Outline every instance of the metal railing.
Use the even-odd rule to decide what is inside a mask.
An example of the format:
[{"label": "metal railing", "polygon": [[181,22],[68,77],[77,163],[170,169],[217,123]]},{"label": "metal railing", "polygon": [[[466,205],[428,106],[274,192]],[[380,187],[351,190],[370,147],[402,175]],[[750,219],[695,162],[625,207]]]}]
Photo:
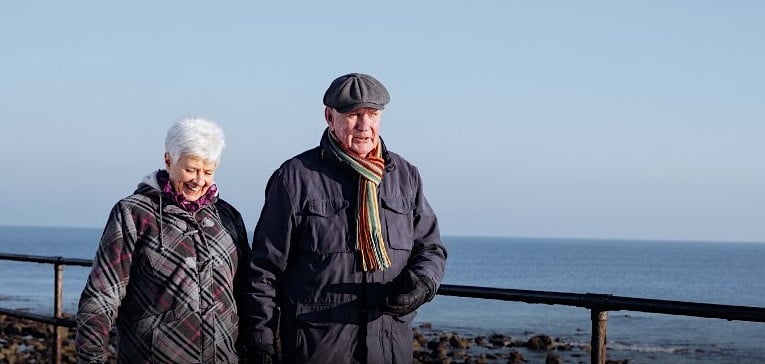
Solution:
[{"label": "metal railing", "polygon": [[[588,293],[584,294],[543,291],[507,289],[443,284],[436,294],[447,296],[521,302],[533,304],[561,305],[588,308],[591,312],[592,329],[591,338],[591,364],[602,364],[606,363],[606,331],[608,311],[618,311],[622,310],[653,313],[756,322],[765,322],[765,307],[740,306],[638,298]],[[59,331],[60,327],[76,328],[75,320],[62,318],[63,276],[63,265],[91,266],[93,260],[0,253],[0,260],[54,264],[54,317],[0,308],[0,314],[36,321],[54,326],[54,349],[52,355],[52,361],[57,364],[61,364],[61,344],[62,338]]]},{"label": "metal railing", "polygon": [[653,313],[732,320],[758,322],[765,322],[765,307],[754,307],[665,300],[648,299],[589,293],[585,294],[479,287],[452,285],[442,285],[437,293],[443,295],[448,296],[522,302],[536,304],[562,305],[580,307],[589,309],[592,323],[591,344],[591,364],[604,364],[606,360],[606,328],[608,311],[618,311],[622,310]]},{"label": "metal railing", "polygon": [[0,260],[53,264],[54,266],[54,313],[52,317],[25,312],[0,308],[0,314],[21,318],[44,323],[53,326],[53,341],[52,362],[56,364],[61,364],[61,359],[62,343],[63,339],[60,328],[65,327],[73,328],[77,326],[74,320],[66,319],[62,317],[63,312],[62,308],[63,296],[63,266],[68,265],[81,266],[88,267],[92,265],[92,260],[86,259],[81,259],[27,255],[0,253]]}]

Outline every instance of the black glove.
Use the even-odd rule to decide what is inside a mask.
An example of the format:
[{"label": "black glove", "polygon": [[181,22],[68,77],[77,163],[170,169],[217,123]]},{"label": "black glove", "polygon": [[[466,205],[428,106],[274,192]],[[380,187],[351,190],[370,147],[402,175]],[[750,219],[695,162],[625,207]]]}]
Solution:
[{"label": "black glove", "polygon": [[381,306],[381,313],[399,317],[406,315],[414,311],[423,304],[431,300],[435,294],[435,284],[430,278],[417,275],[410,270],[406,269],[390,283],[391,290],[383,299]]},{"label": "black glove", "polygon": [[254,344],[254,346],[248,348],[246,353],[247,359],[247,364],[273,364],[274,350],[272,345],[258,344]]}]

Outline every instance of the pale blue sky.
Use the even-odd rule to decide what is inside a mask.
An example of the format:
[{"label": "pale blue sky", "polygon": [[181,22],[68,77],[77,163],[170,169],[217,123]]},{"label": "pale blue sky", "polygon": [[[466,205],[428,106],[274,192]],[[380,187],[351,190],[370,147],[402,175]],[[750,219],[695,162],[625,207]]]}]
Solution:
[{"label": "pale blue sky", "polygon": [[384,114],[382,133],[387,145],[420,167],[429,200],[439,215],[443,235],[465,235],[743,241],[765,241],[765,1],[576,1],[501,1],[269,2],[71,1],[15,2],[0,4],[0,163],[3,168],[1,225],[82,226],[101,227],[113,203],[130,194],[143,176],[162,165],[163,141],[169,122],[187,113],[219,121],[228,137],[217,179],[222,196],[240,208],[251,230],[259,214],[267,177],[284,160],[317,144],[324,126],[321,97],[333,78],[348,72],[371,73],[388,87],[392,100]]}]

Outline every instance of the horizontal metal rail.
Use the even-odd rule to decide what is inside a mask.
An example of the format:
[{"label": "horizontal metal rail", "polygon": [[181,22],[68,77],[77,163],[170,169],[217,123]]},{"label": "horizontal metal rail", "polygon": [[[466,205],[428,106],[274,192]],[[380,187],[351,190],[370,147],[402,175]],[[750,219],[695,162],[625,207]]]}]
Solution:
[{"label": "horizontal metal rail", "polygon": [[0,260],[19,261],[26,262],[69,265],[89,267],[93,264],[91,259],[68,258],[47,256],[28,255],[19,254],[0,253]]},{"label": "horizontal metal rail", "polygon": [[[436,294],[447,296],[521,302],[533,304],[563,305],[591,309],[592,332],[591,343],[591,364],[602,364],[606,362],[606,332],[607,312],[623,310],[641,312],[755,322],[765,322],[765,307],[758,307],[729,305],[616,296],[609,294],[585,293],[574,293],[511,289],[443,284]],[[61,268],[65,265],[91,266],[93,260],[43,256],[0,253],[0,260],[55,264],[54,316],[45,316],[23,311],[0,308],[0,314],[26,319],[53,325],[56,333],[60,327],[75,328],[77,323],[73,320],[62,318],[61,306],[62,286]],[[57,335],[53,357],[54,363],[61,363],[60,346],[61,337]]]},{"label": "horizontal metal rail", "polygon": [[0,314],[4,314],[10,316],[48,324],[53,326],[53,349],[51,353],[51,362],[55,364],[61,364],[62,358],[62,349],[63,337],[61,327],[67,327],[72,328],[76,327],[76,321],[63,318],[62,302],[63,300],[63,269],[65,265],[81,266],[88,267],[92,266],[92,260],[88,259],[84,259],[43,256],[3,253],[0,253],[0,260],[4,260],[36,263],[53,264],[54,268],[54,316],[45,316],[18,310],[9,310],[4,308],[0,308]]},{"label": "horizontal metal rail", "polygon": [[441,295],[449,296],[523,302],[537,304],[561,305],[581,307],[591,309],[595,308],[602,311],[617,311],[622,310],[698,317],[757,322],[765,322],[765,307],[740,306],[680,301],[650,299],[588,293],[584,294],[526,290],[480,287],[443,284],[439,289],[437,293]]},{"label": "horizontal metal rail", "polygon": [[50,325],[63,327],[74,328],[76,327],[76,321],[72,319],[62,318],[57,318],[50,316],[37,314],[28,312],[21,310],[17,310],[5,308],[0,307],[0,315],[5,315],[14,317],[38,322]]},{"label": "horizontal metal rail", "polygon": [[[60,265],[68,265],[88,267],[92,266],[92,260],[88,259],[69,258],[31,255],[18,254],[0,253],[0,260],[38,263]],[[21,310],[13,310],[0,307],[0,314],[21,318],[56,326],[72,328],[76,327],[76,323],[74,320],[60,317],[41,315]],[[57,288],[54,292],[54,299],[62,293]]]}]

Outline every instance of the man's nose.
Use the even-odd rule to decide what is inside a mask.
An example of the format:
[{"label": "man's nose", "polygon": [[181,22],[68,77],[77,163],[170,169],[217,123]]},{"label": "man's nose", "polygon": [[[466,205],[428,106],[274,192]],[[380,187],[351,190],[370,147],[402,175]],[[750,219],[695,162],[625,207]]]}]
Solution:
[{"label": "man's nose", "polygon": [[371,125],[372,119],[370,115],[366,114],[361,114],[363,115],[360,115],[356,124],[356,128],[363,131],[364,130],[368,129]]}]

